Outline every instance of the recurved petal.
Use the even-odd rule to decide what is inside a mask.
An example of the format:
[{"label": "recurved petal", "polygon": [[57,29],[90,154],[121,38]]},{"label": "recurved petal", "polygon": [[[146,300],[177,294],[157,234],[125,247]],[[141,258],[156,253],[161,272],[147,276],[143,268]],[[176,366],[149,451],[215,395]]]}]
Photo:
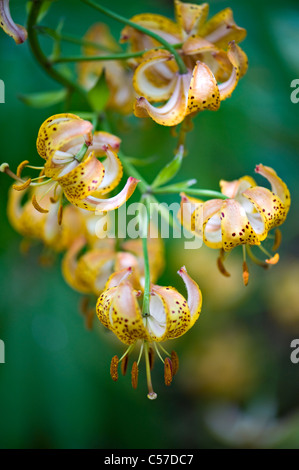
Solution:
[{"label": "recurved petal", "polygon": [[107,146],[112,150],[116,152],[118,151],[120,146],[121,140],[120,138],[110,133],[103,131],[96,131],[93,135],[93,140],[92,144],[89,148],[89,150],[94,151],[96,156],[101,156],[105,154],[107,147]]},{"label": "recurved petal", "polygon": [[230,76],[228,80],[224,82],[219,85],[220,97],[221,101],[229,98],[236,87],[240,78],[246,73],[248,66],[248,61],[247,57],[245,53],[235,42],[230,42],[228,50],[228,57],[232,65],[232,71]]},{"label": "recurved petal", "polygon": [[149,336],[144,325],[141,311],[137,299],[137,293],[130,282],[125,280],[120,283],[115,292],[110,309],[110,315],[113,331],[120,340],[126,344],[132,344],[138,339],[144,339],[149,340]]},{"label": "recurved petal", "polygon": [[104,168],[104,176],[102,180],[98,186],[96,190],[96,194],[94,194],[96,197],[107,193],[111,191],[118,185],[122,178],[123,174],[123,168],[121,162],[116,153],[110,150],[106,150],[106,155],[107,159],[103,160],[102,164]]},{"label": "recurved petal", "polygon": [[82,293],[92,293],[92,288],[88,283],[82,282],[82,279],[78,279],[77,274],[76,276],[77,271],[78,261],[77,259],[78,255],[86,243],[86,239],[82,236],[77,239],[67,251],[64,256],[62,260],[62,273],[66,282],[74,289]]},{"label": "recurved petal", "polygon": [[[173,21],[161,15],[148,13],[136,15],[129,20],[140,25],[158,34],[166,40],[171,44],[179,43],[183,39],[181,33],[180,27]],[[122,31],[121,36],[121,42],[123,42],[134,39],[134,36],[147,36],[143,33],[140,33],[130,26],[126,26]],[[160,45],[159,43],[151,38],[149,38],[152,44]],[[141,45],[141,50],[144,49],[142,42]],[[135,42],[135,47],[137,45]]]},{"label": "recurved petal", "polygon": [[222,207],[223,200],[219,199],[213,199],[206,201],[203,205],[203,241],[208,247],[218,249],[222,247],[222,237],[221,228],[220,211]]},{"label": "recurved petal", "polygon": [[[148,324],[148,329],[152,338],[156,341],[163,341],[167,339],[171,339],[176,338],[182,335],[190,328],[191,320],[191,316],[186,299],[173,287],[164,287],[156,285],[153,285],[151,290],[153,297],[151,303],[155,301],[154,299],[158,296],[163,306],[163,313],[161,309],[159,317],[157,316],[158,308],[151,306],[149,320],[152,320],[152,324]],[[160,324],[163,328],[165,324],[165,330],[164,332],[160,330],[160,335],[158,335],[159,330],[156,326]],[[162,321],[162,320],[166,314],[166,322]]]},{"label": "recurved petal", "polygon": [[215,78],[213,74],[207,65],[202,62],[198,61],[195,66],[193,71],[188,93],[187,114],[200,111],[207,109],[215,111],[219,109],[220,103],[220,96],[218,86]]},{"label": "recurved petal", "polygon": [[96,211],[99,213],[114,210],[118,208],[126,202],[130,198],[134,191],[139,181],[133,177],[129,177],[126,184],[122,190],[116,196],[109,198],[105,199],[101,199],[93,196],[92,195],[88,196],[84,199],[80,200],[77,199],[71,202],[75,205],[84,209],[91,211]]},{"label": "recurved petal", "polygon": [[[260,227],[261,233],[255,232],[249,220],[249,215],[245,211],[241,204],[233,199],[224,200],[223,202],[220,215],[222,236],[222,246],[225,251],[229,251],[235,247],[244,244],[259,245],[264,231],[262,226]],[[255,227],[258,227],[257,223]]]},{"label": "recurved petal", "polygon": [[272,168],[260,164],[256,166],[255,172],[263,176],[270,182],[271,186],[272,192],[276,194],[284,205],[286,212],[288,212],[291,202],[290,193],[285,183],[278,177],[276,173]]},{"label": "recurved petal", "polygon": [[175,87],[176,81],[176,74],[169,68],[168,64],[173,61],[172,57],[168,51],[158,51],[155,55],[142,61],[135,71],[133,78],[133,85],[135,90],[138,95],[142,96],[148,100],[154,102],[158,102],[167,100]]},{"label": "recurved petal", "polygon": [[183,42],[182,49],[184,54],[189,55],[201,54],[207,52],[218,52],[218,48],[212,43],[204,38],[194,35],[192,35]]},{"label": "recurved petal", "polygon": [[[50,156],[54,157],[57,150],[64,150],[64,146],[74,139],[81,137],[89,139],[93,127],[91,123],[82,119],[76,115],[69,113],[63,113],[52,116],[46,120],[44,122],[40,128],[37,139],[37,151],[42,158],[46,159]],[[84,140],[82,140],[83,145]]]},{"label": "recurved petal", "polygon": [[90,287],[91,291],[96,295],[99,295],[103,290],[106,284],[108,279],[112,272],[115,258],[115,254],[113,250],[109,251],[94,249],[96,250],[91,250],[84,254],[79,258],[76,273],[77,271],[77,278]]},{"label": "recurved petal", "polygon": [[233,13],[230,8],[226,8],[218,13],[202,26],[198,32],[202,37],[215,44],[218,48],[226,49],[229,42],[232,41],[241,42],[246,36],[246,30],[236,25],[233,17]]},{"label": "recurved petal", "polygon": [[230,181],[220,180],[220,184],[221,192],[229,198],[234,198],[239,194],[243,192],[250,187],[252,187],[256,186],[256,182],[255,181],[252,177],[248,176],[245,176],[237,180]]},{"label": "recurved petal", "polygon": [[275,227],[279,226],[285,221],[287,214],[287,209],[278,196],[266,188],[256,186],[256,187],[247,189],[243,194],[254,206],[258,212],[260,218],[263,222],[264,229],[263,234],[263,239],[266,238],[268,231]]},{"label": "recurved petal", "polygon": [[[61,186],[67,199],[72,203],[78,200],[81,200],[85,198],[95,191],[103,180],[105,175],[105,169],[102,163],[91,153],[87,159],[79,164],[74,169],[72,163],[65,167],[60,174],[60,175],[56,180]],[[67,171],[69,167],[72,170]]]},{"label": "recurved petal", "polygon": [[191,321],[189,327],[190,328],[192,327],[198,318],[201,312],[202,304],[202,294],[197,283],[189,276],[187,272],[185,267],[182,267],[178,272],[185,284],[187,291],[187,302],[189,309],[191,317]]},{"label": "recurved petal", "polygon": [[185,193],[180,193],[181,199],[180,209],[178,213],[178,218],[180,222],[188,231],[193,232],[200,232],[196,228],[196,222],[195,218],[197,213],[203,206],[203,201],[199,200],[199,199],[187,196]]},{"label": "recurved petal", "polygon": [[0,0],[0,26],[4,31],[4,32],[10,36],[15,40],[16,44],[20,44],[24,42],[27,38],[27,33],[26,29],[22,26],[14,23],[10,13],[9,0]]},{"label": "recurved petal", "polygon": [[208,15],[209,10],[209,6],[206,2],[200,5],[188,3],[184,3],[178,0],[175,0],[175,14],[177,22],[182,31],[187,35],[191,34],[196,31],[200,30],[206,19]]},{"label": "recurved petal", "polygon": [[137,117],[151,117],[156,122],[161,125],[170,126],[174,126],[183,121],[186,115],[187,109],[188,92],[191,78],[189,73],[184,75],[177,75],[176,83],[171,97],[162,107],[156,107],[150,104],[146,98],[141,97],[135,101],[134,112]]}]

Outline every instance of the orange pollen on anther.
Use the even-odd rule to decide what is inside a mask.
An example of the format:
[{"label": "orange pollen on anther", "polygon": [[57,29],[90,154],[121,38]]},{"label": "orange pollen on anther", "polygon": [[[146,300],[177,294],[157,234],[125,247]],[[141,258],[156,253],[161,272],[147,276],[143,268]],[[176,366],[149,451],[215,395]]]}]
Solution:
[{"label": "orange pollen on anther", "polygon": [[220,255],[217,259],[217,266],[221,274],[225,276],[226,277],[230,277],[230,273],[226,270],[223,263],[223,259],[221,255],[220,253]]},{"label": "orange pollen on anther", "polygon": [[138,366],[136,361],[134,361],[131,372],[131,381],[133,389],[136,389],[138,384]]},{"label": "orange pollen on anther", "polygon": [[29,161],[27,160],[25,160],[19,164],[16,171],[16,176],[19,178],[21,178],[21,174],[23,170],[29,163]]},{"label": "orange pollen on anther", "polygon": [[60,205],[58,210],[57,219],[58,221],[58,225],[61,225],[62,224],[63,214],[63,207],[64,206]]},{"label": "orange pollen on anther", "polygon": [[178,371],[179,367],[179,359],[177,353],[175,351],[171,351],[171,355],[172,369],[172,373],[173,377]]},{"label": "orange pollen on anther", "polygon": [[126,374],[129,360],[129,356],[127,353],[123,358],[121,362],[121,372],[124,377]]},{"label": "orange pollen on anther", "polygon": [[249,273],[248,266],[246,262],[245,260],[243,263],[243,282],[246,287],[248,285],[249,277]]},{"label": "orange pollen on anther", "polygon": [[13,189],[18,191],[22,191],[26,189],[30,186],[31,182],[31,178],[28,179],[28,180],[23,183],[25,184],[20,185],[13,184],[15,185],[13,185]]},{"label": "orange pollen on anther", "polygon": [[272,258],[268,259],[266,259],[266,263],[270,265],[274,265],[278,263],[279,259],[279,255],[277,252]]},{"label": "orange pollen on anther", "polygon": [[172,381],[173,376],[172,369],[172,360],[171,362],[170,358],[166,358],[164,364],[164,378],[165,384],[166,386],[170,386]]},{"label": "orange pollen on anther", "polygon": [[116,355],[112,358],[110,368],[110,374],[113,381],[117,381],[118,379],[118,366],[119,360],[117,355]]},{"label": "orange pollen on anther", "polygon": [[32,203],[35,209],[41,213],[48,213],[49,211],[49,210],[42,208],[38,203],[36,199],[36,197],[34,194],[32,197]]}]

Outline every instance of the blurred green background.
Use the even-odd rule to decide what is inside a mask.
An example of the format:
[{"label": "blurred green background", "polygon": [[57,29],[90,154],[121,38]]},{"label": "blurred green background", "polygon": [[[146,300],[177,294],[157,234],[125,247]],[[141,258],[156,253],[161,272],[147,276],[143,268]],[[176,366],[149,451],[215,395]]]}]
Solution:
[{"label": "blurred green background", "polygon": [[[210,15],[228,6],[233,9],[236,22],[247,29],[248,35],[242,46],[249,58],[249,70],[229,100],[223,102],[218,113],[206,112],[196,117],[194,130],[187,137],[188,152],[179,179],[197,178],[199,187],[218,189],[219,179],[234,179],[246,174],[253,175],[255,165],[261,163],[273,167],[290,188],[293,203],[288,217],[282,228],[283,238],[278,265],[267,271],[250,264],[250,282],[247,288],[242,286],[241,265],[241,250],[235,250],[226,264],[232,277],[224,279],[216,269],[216,252],[203,248],[197,251],[184,251],[182,242],[168,241],[166,245],[167,264],[160,283],[183,289],[176,272],[183,263],[202,288],[204,299],[202,315],[189,334],[165,347],[175,348],[180,358],[180,369],[170,389],[164,385],[162,364],[157,362],[152,378],[159,398],[153,402],[147,401],[144,365],[141,369],[138,390],[132,390],[129,377],[123,377],[115,384],[109,377],[110,358],[115,354],[122,355],[123,345],[96,322],[92,331],[86,329],[78,308],[80,296],[63,281],[58,258],[52,267],[42,267],[39,263],[39,248],[34,248],[25,256],[19,252],[21,238],[9,225],[6,214],[7,191],[11,181],[3,174],[0,179],[0,286],[0,337],[5,343],[5,364],[0,364],[0,448],[224,448],[250,447],[299,448],[299,365],[290,361],[290,342],[299,336],[298,181],[299,171],[299,106],[290,102],[291,81],[299,77],[299,10],[297,1],[254,0],[230,1],[210,1]],[[5,83],[6,104],[0,104],[1,161],[8,161],[13,169],[24,159],[39,163],[35,142],[39,127],[46,117],[63,110],[58,105],[43,109],[29,108],[18,99],[19,94],[60,88],[40,68],[33,58],[27,43],[18,46],[0,30],[0,77]],[[119,126],[125,153],[138,157],[158,156],[154,166],[140,169],[149,181],[172,156],[175,143],[169,129],[132,117],[128,126]],[[94,21],[107,21],[117,39],[122,27],[75,0],[61,0],[54,3],[44,23],[53,28],[64,17],[64,31],[81,37]],[[114,10],[128,17],[140,12],[154,12],[173,17],[173,3],[169,0],[146,0],[124,2],[115,0],[112,6]],[[25,1],[11,1],[12,16],[18,24],[25,24]],[[65,54],[79,54],[78,46],[65,44]],[[44,46],[47,51],[52,40],[44,40]],[[175,196],[164,200],[180,200]]]}]

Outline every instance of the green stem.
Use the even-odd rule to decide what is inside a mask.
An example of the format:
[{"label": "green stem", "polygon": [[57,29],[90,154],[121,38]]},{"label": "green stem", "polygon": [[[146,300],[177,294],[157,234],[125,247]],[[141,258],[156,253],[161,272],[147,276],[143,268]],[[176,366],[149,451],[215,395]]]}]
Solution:
[{"label": "green stem", "polygon": [[103,51],[107,53],[112,52],[110,53],[115,53],[115,50],[110,49],[107,47],[95,42],[84,39],[68,34],[61,34],[54,30],[45,26],[35,26],[35,28],[38,32],[38,33],[50,36],[54,40],[67,42],[78,45],[83,46],[90,47]]},{"label": "green stem", "polygon": [[[104,61],[123,60],[127,60],[132,58],[139,57],[143,56],[149,50],[144,50],[136,52],[118,53],[109,55],[91,56],[82,56],[64,57],[60,57],[51,61],[52,64],[57,63],[81,62],[90,61]],[[161,49],[165,49],[164,45]],[[173,46],[177,48],[177,45]]]},{"label": "green stem", "polygon": [[155,194],[169,194],[178,193],[183,191],[187,194],[204,197],[207,197],[223,199],[227,199],[227,196],[226,196],[220,192],[211,190],[200,189],[190,188],[183,188],[180,186],[176,187],[175,185],[170,185],[172,186],[167,186],[163,188],[156,188],[152,189],[152,193]]},{"label": "green stem", "polygon": [[138,24],[131,21],[124,17],[98,4],[92,0],[80,0],[84,3],[94,8],[104,14],[122,23],[126,24],[139,31],[151,37],[157,41],[165,47],[174,57],[178,65],[180,74],[187,74],[187,69],[183,60],[173,45],[169,44],[166,40],[157,34],[150,30]]},{"label": "green stem", "polygon": [[143,302],[142,311],[143,315],[146,316],[149,314],[150,308],[150,270],[148,250],[147,241],[148,237],[149,223],[150,217],[149,202],[146,197],[145,201],[146,215],[146,219],[142,221],[143,223],[142,232],[142,242],[144,262],[144,279],[145,277],[144,286]]},{"label": "green stem", "polygon": [[70,80],[70,79],[63,75],[51,66],[51,63],[43,52],[40,46],[38,39],[38,32],[36,28],[36,23],[38,19],[39,13],[43,3],[43,0],[33,0],[28,19],[27,27],[28,37],[28,41],[32,52],[38,62],[44,70],[51,78],[64,86],[68,89],[72,91],[78,91],[88,104],[87,95],[84,89],[76,83]]}]

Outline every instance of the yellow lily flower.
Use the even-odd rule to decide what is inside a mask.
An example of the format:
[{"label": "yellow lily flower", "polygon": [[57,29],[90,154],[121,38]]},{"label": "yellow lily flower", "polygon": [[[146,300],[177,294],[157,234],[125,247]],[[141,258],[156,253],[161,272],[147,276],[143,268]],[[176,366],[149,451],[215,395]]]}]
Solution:
[{"label": "yellow lily flower", "polygon": [[[102,293],[109,278],[116,271],[120,271],[129,267],[133,268],[133,273],[131,277],[131,282],[135,289],[141,289],[144,285],[144,263],[141,239],[135,240],[128,240],[121,244],[118,252],[116,249],[116,240],[107,238],[98,239],[91,247],[86,237],[82,235],[76,239],[74,243],[70,246],[63,258],[62,263],[62,272],[67,283],[74,289],[82,293],[89,294],[94,294],[98,297]],[[164,251],[163,243],[161,237],[155,238],[148,238],[148,249],[150,264],[151,282],[156,282],[164,267],[163,257]],[[82,248],[87,246],[87,251],[79,257]]]},{"label": "yellow lily flower", "polygon": [[[132,85],[132,71],[125,65],[123,61],[112,60],[106,61],[97,61],[83,62],[78,64],[78,71],[79,83],[89,91],[94,86],[99,78],[104,73],[110,92],[110,96],[107,104],[107,108],[113,109],[124,114],[132,113],[134,100],[136,95]],[[100,23],[96,23],[89,29],[84,38],[87,41],[93,42],[105,47],[112,53],[120,53],[121,49],[111,34],[107,25]],[[83,49],[83,56],[107,55],[107,52],[103,51],[91,46],[85,46]]]},{"label": "yellow lily flower", "polygon": [[[261,165],[256,166],[255,172],[267,178],[271,186],[271,190],[257,185],[253,178],[247,176],[231,182],[224,181],[220,182],[221,191],[228,199],[212,199],[204,202],[195,198],[191,198],[182,192],[181,209],[178,216],[185,227],[203,238],[203,242],[209,247],[223,250],[219,263],[220,267],[223,259],[223,253],[228,252],[240,245],[246,245],[247,248],[254,245],[261,245],[262,241],[266,239],[270,230],[281,225],[285,221],[290,205],[290,193],[285,183],[280,179],[272,168]],[[269,264],[275,264],[278,260],[278,253],[274,257],[270,257],[265,261]]]},{"label": "yellow lily flower", "polygon": [[[151,285],[150,294],[149,312],[143,314],[138,301],[142,296],[142,289],[137,292],[130,280],[133,271],[132,266],[112,274],[97,302],[97,315],[102,324],[111,330],[121,341],[129,346],[122,358],[127,365],[128,357],[139,339],[141,342],[141,351],[138,361],[133,363],[132,374],[132,384],[135,389],[137,385],[138,366],[143,349],[145,353],[148,387],[149,391],[148,398],[153,399],[157,396],[153,390],[151,381],[149,364],[153,359],[153,350],[149,352],[149,345],[153,344],[160,358],[161,358],[157,343],[182,336],[194,325],[201,312],[202,298],[201,292],[196,282],[191,279],[184,266],[178,272],[184,281],[188,295],[187,301],[174,287],[163,287],[153,284]],[[167,357],[164,361],[165,385],[170,385],[174,371],[174,363]],[[111,374],[113,379],[117,380],[117,366],[118,360],[116,356],[112,359]]]},{"label": "yellow lily flower", "polygon": [[[74,205],[83,209],[91,211],[109,211],[117,208],[124,204],[134,191],[138,182],[135,178],[129,177],[126,184],[119,194],[111,198],[102,198],[119,184],[123,174],[122,165],[116,153],[119,147],[120,138],[106,132],[96,132],[92,135],[92,124],[72,114],[59,114],[51,117],[44,122],[39,131],[37,141],[37,149],[40,156],[46,160],[43,170],[43,177],[48,177],[49,181],[53,180],[57,187],[61,187],[67,200]],[[85,142],[87,148],[81,162],[78,158],[78,153]],[[20,186],[14,185],[15,189],[21,190],[32,184],[30,179]],[[30,167],[26,161],[19,166],[22,170],[26,166]],[[36,200],[35,206],[38,210],[42,210]],[[99,157],[104,157],[103,161],[98,160]]]},{"label": "yellow lily flower", "polygon": [[4,32],[10,36],[15,40],[16,44],[20,44],[24,42],[27,38],[27,32],[25,28],[21,25],[15,24],[11,16],[9,5],[9,0],[0,0],[0,26],[4,31]]},{"label": "yellow lily flower", "polygon": [[[16,191],[11,187],[9,193],[7,210],[9,221],[16,231],[22,235],[27,239],[31,240],[33,239],[42,241],[45,246],[57,252],[67,249],[82,232],[84,233],[85,227],[84,215],[79,209],[71,205],[66,206],[61,221],[59,216],[60,202],[54,199],[54,190],[50,182],[47,186],[28,188],[24,192]],[[43,206],[46,212],[41,212],[36,210],[31,201],[33,195],[38,199],[42,197]],[[28,199],[23,205],[21,200],[28,195]],[[46,189],[50,191],[44,195]]]},{"label": "yellow lily flower", "polygon": [[[130,20],[158,34],[165,39],[172,45],[179,44],[178,51],[182,58],[187,69],[187,73],[180,74],[176,63],[173,57],[168,51],[157,49],[159,45],[156,40],[127,25],[122,31],[122,41],[129,41],[133,52],[145,49],[153,49],[144,54],[134,73],[133,86],[140,97],[135,104],[135,115],[139,117],[150,117],[159,124],[170,126],[176,125],[183,121],[185,117],[206,109],[216,110],[220,107],[220,102],[230,97],[240,78],[246,73],[248,64],[246,55],[237,44],[245,38],[246,34],[245,29],[238,27],[234,21],[232,11],[228,8],[220,12],[208,21],[206,21],[209,7],[206,3],[199,5],[185,3],[175,0],[176,23],[160,15],[150,14],[141,14],[135,16]],[[166,101],[164,105],[155,108],[151,103]]]}]

